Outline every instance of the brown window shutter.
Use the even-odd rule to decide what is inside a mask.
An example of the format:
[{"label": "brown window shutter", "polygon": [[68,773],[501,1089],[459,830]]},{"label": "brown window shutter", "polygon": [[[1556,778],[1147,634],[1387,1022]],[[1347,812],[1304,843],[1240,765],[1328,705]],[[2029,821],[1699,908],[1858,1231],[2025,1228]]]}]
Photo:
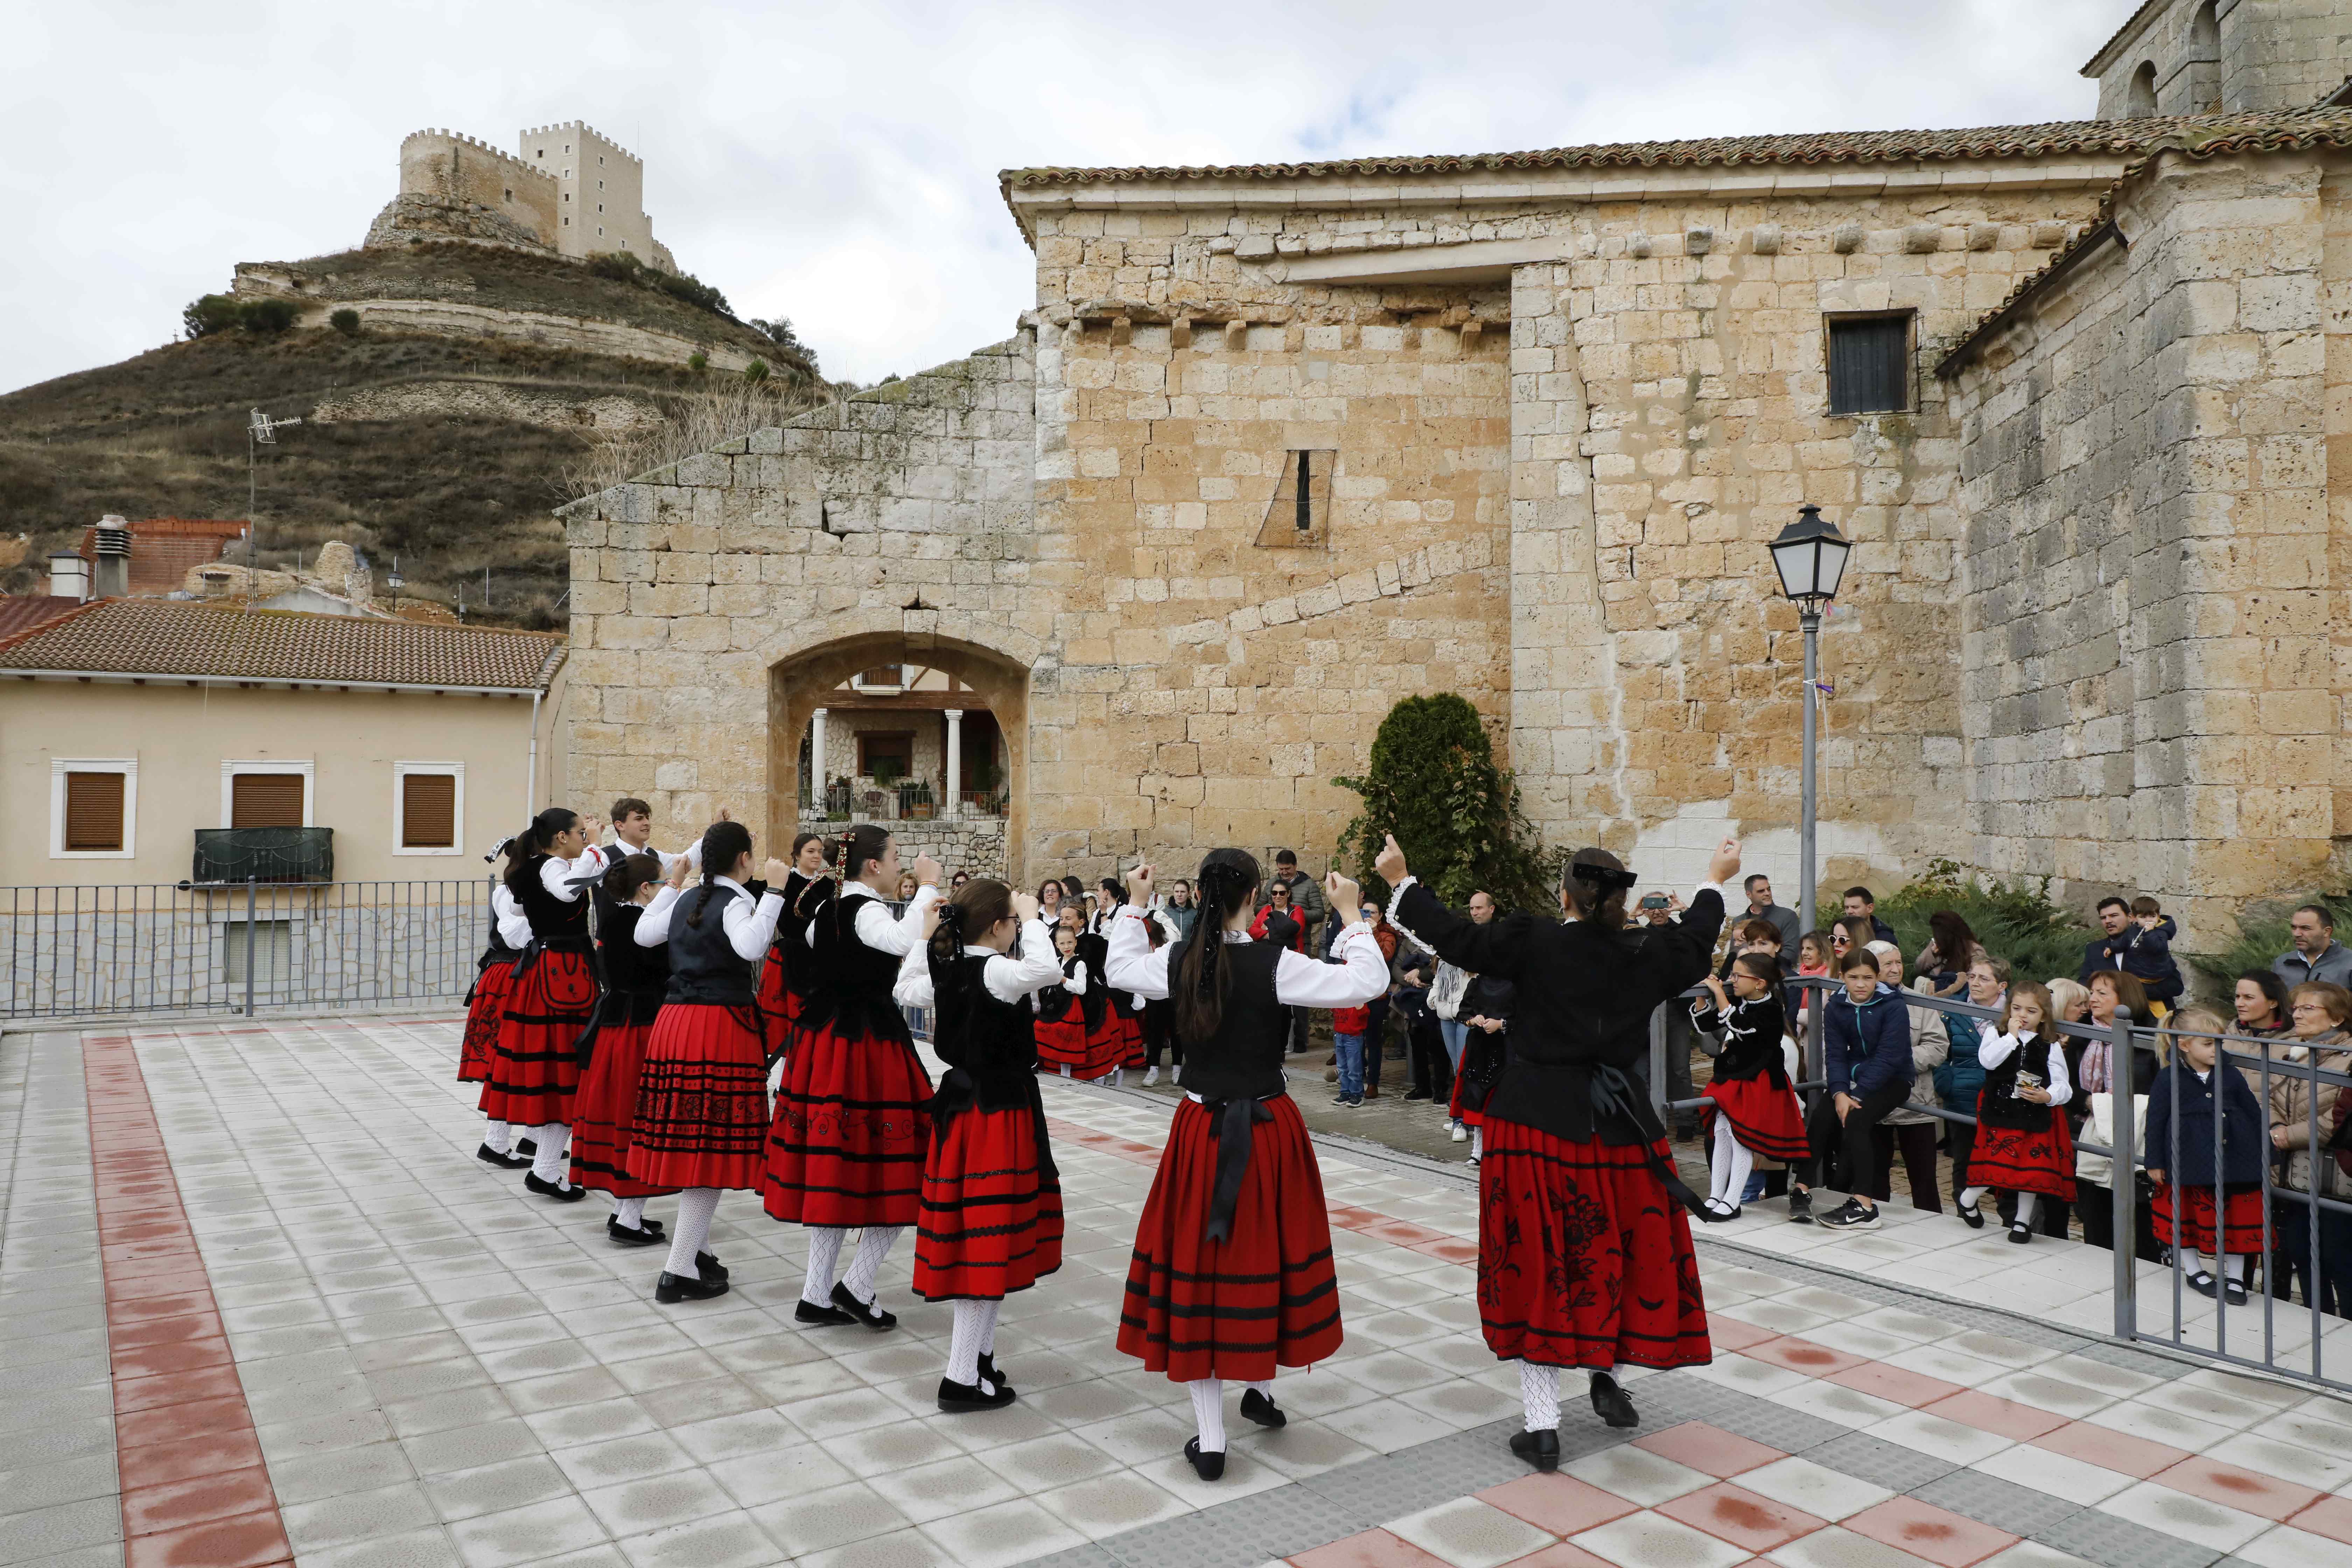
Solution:
[{"label": "brown window shutter", "polygon": [[124,846],[125,775],[111,772],[68,772],[66,776],[66,818],[63,847],[68,851],[121,851]]},{"label": "brown window shutter", "polygon": [[448,848],[456,847],[456,780],[454,775],[412,773],[402,776],[403,832],[401,848]]},{"label": "brown window shutter", "polygon": [[303,826],[304,777],[299,773],[237,773],[232,778],[232,828]]}]

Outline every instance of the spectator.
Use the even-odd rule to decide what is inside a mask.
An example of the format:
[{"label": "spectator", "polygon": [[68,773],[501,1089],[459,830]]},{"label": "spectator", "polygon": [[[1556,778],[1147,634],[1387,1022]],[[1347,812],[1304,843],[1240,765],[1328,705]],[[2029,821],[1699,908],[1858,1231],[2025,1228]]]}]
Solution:
[{"label": "spectator", "polygon": [[1367,1069],[1367,1096],[1378,1098],[1382,1065],[1389,1056],[1385,1046],[1386,1026],[1391,1011],[1391,997],[1396,985],[1395,967],[1401,946],[1398,931],[1386,921],[1380,904],[1366,900],[1360,909],[1391,970],[1391,988],[1367,1002],[1368,1026],[1365,1037]]},{"label": "spectator", "polygon": [[1800,918],[1797,910],[1775,904],[1769,879],[1760,872],[1747,877],[1743,885],[1748,901],[1745,915],[1747,919],[1769,921],[1778,928],[1780,934],[1780,945],[1783,950],[1792,949],[1798,942]]},{"label": "spectator", "polygon": [[2289,1027],[2289,1005],[2286,986],[2273,970],[2245,971],[2236,978],[2233,994],[2236,1033],[2257,1037],[2284,1034]]},{"label": "spectator", "polygon": [[1311,945],[1318,933],[1317,929],[1325,921],[1328,911],[1320,885],[1299,871],[1296,853],[1285,847],[1275,856],[1276,873],[1268,884],[1270,896],[1272,888],[1280,887],[1288,889],[1292,910],[1306,930],[1307,940]]},{"label": "spectator", "polygon": [[2156,899],[2143,895],[2131,901],[2134,929],[2121,957],[2121,967],[2139,978],[2154,1007],[2168,1012],[2185,992],[2185,983],[2168,948],[2178,935],[2178,925],[2163,913]]},{"label": "spectator", "polygon": [[[1980,1047],[1999,1034],[1998,1020],[1947,1014],[1949,1049],[1945,1063],[1936,1070],[1935,1082],[1938,1100],[1946,1110],[1973,1116],[1985,1075],[1979,1058]],[[1971,965],[1967,977],[1969,1003],[2005,1013],[2011,971],[2006,963],[1984,954]],[[1969,1167],[1974,1146],[1975,1126],[1967,1122],[1947,1122],[1947,1145],[1949,1151],[1955,1193],[1969,1185]]]},{"label": "spectator", "polygon": [[1199,911],[1193,901],[1192,884],[1188,879],[1179,879],[1171,884],[1163,910],[1175,928],[1180,940],[1190,936],[1198,918]]},{"label": "spectator", "polygon": [[2153,900],[2143,900],[2154,918],[2134,917],[2133,905],[2116,895],[2101,900],[2096,910],[2102,934],[2087,944],[2077,979],[2087,984],[2096,973],[2120,970],[2134,975],[2143,991],[2143,1003],[2134,1008],[2135,1017],[2144,1020],[2150,1015],[2149,1002],[2163,1002],[2168,1006],[2185,989],[2177,965],[2169,955],[2169,937],[2178,927],[2161,915]]},{"label": "spectator", "polygon": [[2120,968],[2119,956],[2132,931],[2128,901],[2120,897],[2112,895],[2100,900],[2096,908],[2096,920],[2102,933],[2086,944],[2076,979],[2086,985],[2094,973]]},{"label": "spectator", "polygon": [[[2060,1022],[2080,1024],[2087,1022],[2090,1017],[2090,1001],[2088,987],[2074,980],[2061,977],[2051,979],[2044,986],[2052,994],[2053,1005]],[[2076,1064],[2070,1058],[2070,1072]]]},{"label": "spectator", "polygon": [[[2352,1184],[2325,1151],[2339,1122],[2337,1085],[2320,1082],[2315,1108],[2314,1084],[2306,1079],[2273,1071],[2268,1084],[2269,1142],[2274,1170],[2272,1215],[2282,1299],[2300,1277],[2306,1305],[2316,1298],[2325,1310],[2352,1317],[2352,1229],[2346,1215],[2321,1209],[2318,1221],[2320,1249],[2315,1268],[2308,1200],[2315,1165],[2319,1173],[2318,1195],[2341,1201],[2352,1198]],[[2352,1075],[2352,992],[2328,982],[2312,982],[2295,985],[2290,999],[2292,1042],[2264,1047],[2275,1059],[2300,1066],[2315,1062],[2321,1072]]]},{"label": "spectator", "polygon": [[[2081,1214],[2084,1240],[2090,1245],[2112,1251],[2115,1242],[2112,1156],[2092,1152],[2085,1144],[2112,1150],[2115,1139],[2114,1094],[2105,1091],[2074,1097],[2084,1105],[2084,1121],[2076,1134],[2076,1205]],[[2158,1262],[2161,1255],[2154,1236],[2150,1184],[2144,1172],[2134,1170],[2135,1252],[2140,1261]],[[2134,1147],[2144,1158],[2147,1149],[2145,1131],[2148,1098],[2145,1093],[2132,1096],[2136,1131]]]},{"label": "spectator", "polygon": [[1473,976],[1460,1012],[1471,1033],[1462,1066],[1456,1076],[1451,1109],[1458,1125],[1466,1125],[1472,1132],[1472,1148],[1466,1163],[1478,1165],[1483,1155],[1483,1117],[1486,1105],[1498,1083],[1507,1058],[1507,1029],[1516,1004],[1516,984],[1506,979]]},{"label": "spectator", "polygon": [[[1696,1033],[1684,1006],[1677,1005],[1666,1008],[1664,1100],[1669,1103],[1694,1101],[1697,1097],[1693,1069],[1693,1054],[1699,1045]],[[1629,915],[1629,921],[1654,928],[1678,921],[1684,904],[1678,894],[1654,890],[1643,896]],[[1698,1136],[1698,1119],[1696,1108],[1668,1112],[1675,1140],[1688,1142]]]},{"label": "spectator", "polygon": [[970,873],[966,870],[959,868],[952,876],[950,879],[950,889],[960,889],[970,880]]},{"label": "spectator", "polygon": [[[1915,1209],[1941,1213],[1937,1156],[1940,1120],[1925,1109],[1937,1104],[1935,1073],[1946,1062],[1949,1047],[1945,1014],[1936,1007],[1915,1005],[1909,1009],[1911,1092],[1905,1102],[1889,1110],[1873,1133],[1872,1197],[1890,1199],[1892,1169],[1897,1152],[1901,1154]],[[1918,984],[1904,985],[1905,960],[1897,945],[1890,942],[1874,942],[1869,949],[1879,961],[1882,986],[1893,994],[1933,995]]]},{"label": "spectator", "polygon": [[[1307,951],[1305,928],[1293,914],[1291,900],[1294,888],[1304,881],[1302,878],[1290,884],[1276,879],[1268,882],[1268,902],[1259,910],[1249,929],[1253,940],[1265,940],[1269,921],[1278,913],[1281,917],[1284,930],[1289,933],[1283,943],[1304,954]],[[1288,1047],[1288,1054],[1297,1054],[1307,1050],[1309,1016],[1307,1008],[1290,1008],[1291,1026]]]},{"label": "spectator", "polygon": [[[2117,1008],[2127,1009],[2136,1026],[2147,1016],[2147,998],[2137,978],[2125,971],[2098,971],[2088,984],[2086,1026],[2102,1030],[2111,1028]],[[2071,1068],[2079,1071],[2074,1080],[2092,1092],[2110,1088],[2114,1071],[2110,1043],[2104,1038],[2091,1038]],[[2153,1078],[2155,1065],[2151,1047],[2134,1044],[2134,1089],[2143,1091]]]},{"label": "spectator", "polygon": [[1937,910],[1929,916],[1930,941],[1918,956],[1915,988],[1937,996],[1958,996],[1966,989],[1968,972],[1985,952],[1963,917],[1952,910]]},{"label": "spectator", "polygon": [[[1828,976],[1833,974],[1836,956],[1829,934],[1817,931],[1804,933],[1799,942],[1796,974],[1801,977]],[[1801,988],[1790,987],[1788,1013],[1796,1039],[1808,1038],[1811,1028],[1811,1015],[1826,993],[1819,988]]]},{"label": "spectator", "polygon": [[[1467,976],[1456,967],[1440,961],[1432,981],[1432,1007],[1439,1020],[1441,1036],[1452,1072],[1459,1073],[1466,1042],[1467,1023],[1458,1005]],[[1465,912],[1474,924],[1490,924],[1496,911],[1493,897],[1482,890],[1471,894]],[[1454,1128],[1456,1142],[1467,1135],[1458,1120]]]},{"label": "spectator", "polygon": [[1843,916],[1832,924],[1830,934],[1833,959],[1841,967],[1845,956],[1857,950],[1865,949],[1872,941],[1894,939],[1878,937],[1876,922],[1870,916]]},{"label": "spectator", "polygon": [[1859,885],[1847,889],[1843,896],[1843,908],[1846,917],[1864,919],[1870,922],[1872,929],[1869,940],[1895,941],[1896,933],[1889,924],[1876,916],[1874,896],[1868,888]]},{"label": "spectator", "polygon": [[[2217,1068],[2218,1016],[2198,1009],[2183,1015],[2174,1058],[2151,1088],[2145,1133],[2157,1241],[2171,1245],[2194,1269],[2185,1282],[2209,1299],[2220,1291],[2232,1306],[2247,1302],[2253,1258],[2263,1250],[2266,1220],[2262,1199],[2263,1168],[2266,1152],[2263,1109],[2240,1073]],[[2206,1257],[2215,1259],[2215,1269],[2201,1266]]]},{"label": "spectator", "polygon": [[1717,971],[1717,978],[1728,981],[1735,959],[1745,953],[1755,952],[1771,957],[1779,973],[1783,944],[1780,927],[1769,920],[1751,918],[1738,922]]},{"label": "spectator", "polygon": [[2293,947],[2275,961],[2273,967],[2284,983],[2292,986],[2318,981],[2352,988],[2352,952],[2335,942],[2333,914],[2323,905],[2308,904],[2294,910],[2290,921]]},{"label": "spectator", "polygon": [[1792,1222],[1813,1223],[1810,1188],[1818,1183],[1843,1180],[1850,1194],[1847,1203],[1820,1220],[1835,1228],[1864,1228],[1879,1223],[1875,1205],[1864,1190],[1870,1184],[1874,1160],[1873,1131],[1886,1114],[1908,1100],[1913,1083],[1907,1009],[1881,984],[1877,959],[1864,948],[1847,953],[1840,968],[1844,985],[1825,1007],[1824,1068],[1829,1091],[1817,1100],[1807,1126],[1811,1155],[1806,1171],[1792,1175],[1789,1207]]},{"label": "spectator", "polygon": [[1439,962],[1391,921],[1385,925],[1398,939],[1391,963],[1391,1010],[1403,1025],[1405,1053],[1411,1082],[1406,1099],[1445,1102],[1451,1095],[1453,1071],[1436,1015],[1429,1009],[1429,989]]}]

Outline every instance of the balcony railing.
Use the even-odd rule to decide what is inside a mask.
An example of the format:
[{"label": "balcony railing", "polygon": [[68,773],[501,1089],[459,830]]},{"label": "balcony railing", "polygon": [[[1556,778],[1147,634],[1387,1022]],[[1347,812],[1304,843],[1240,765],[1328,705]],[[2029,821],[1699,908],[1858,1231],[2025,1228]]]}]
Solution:
[{"label": "balcony railing", "polygon": [[[803,807],[803,819],[814,821],[902,821],[933,819],[946,815],[936,785],[917,781],[883,785],[862,780],[845,782],[836,780],[826,787],[821,803],[812,802]],[[1009,787],[1000,786],[992,789],[969,789],[960,792],[961,817],[1004,816],[1009,805]]]},{"label": "balcony railing", "polygon": [[331,881],[333,877],[332,829],[328,827],[279,827],[196,829],[192,882],[200,885],[257,881],[265,883]]}]

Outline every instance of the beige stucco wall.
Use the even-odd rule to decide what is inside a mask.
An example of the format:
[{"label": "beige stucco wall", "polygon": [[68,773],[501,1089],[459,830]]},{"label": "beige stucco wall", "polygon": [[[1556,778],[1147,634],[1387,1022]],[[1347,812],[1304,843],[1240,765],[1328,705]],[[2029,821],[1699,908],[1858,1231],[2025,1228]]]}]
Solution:
[{"label": "beige stucco wall", "polygon": [[[477,879],[487,871],[480,857],[527,819],[532,706],[529,698],[371,693],[11,679],[0,685],[0,813],[18,829],[7,881],[46,884],[170,883],[190,876],[195,829],[223,827],[223,760],[312,763],[310,826],[331,826],[337,881]],[[135,838],[129,857],[52,856],[52,781],[54,759],[136,760]],[[460,845],[455,853],[394,853],[394,806],[396,762],[457,762],[465,764]],[[562,678],[539,712],[539,804],[568,801]]]}]

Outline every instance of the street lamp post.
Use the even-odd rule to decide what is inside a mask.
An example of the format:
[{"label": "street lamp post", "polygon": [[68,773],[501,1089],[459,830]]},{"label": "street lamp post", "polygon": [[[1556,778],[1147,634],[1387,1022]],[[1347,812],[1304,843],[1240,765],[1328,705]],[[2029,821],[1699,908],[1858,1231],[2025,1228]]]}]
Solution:
[{"label": "street lamp post", "polygon": [[1823,605],[1835,595],[1852,547],[1832,523],[1823,521],[1816,505],[1801,505],[1798,520],[1784,529],[1769,546],[1785,595],[1799,605],[1803,641],[1802,739],[1801,825],[1800,929],[1814,930],[1816,881],[1816,727],[1815,699],[1818,679],[1818,638]]}]

